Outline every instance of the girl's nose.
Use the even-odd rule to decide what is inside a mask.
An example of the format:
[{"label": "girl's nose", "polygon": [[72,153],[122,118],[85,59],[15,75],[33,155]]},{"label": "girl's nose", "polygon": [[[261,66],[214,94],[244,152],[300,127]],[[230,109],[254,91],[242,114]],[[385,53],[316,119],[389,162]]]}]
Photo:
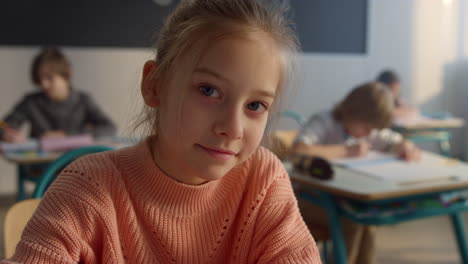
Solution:
[{"label": "girl's nose", "polygon": [[236,110],[225,111],[225,113],[219,112],[217,120],[214,126],[214,132],[218,135],[230,140],[236,140],[242,138],[243,134],[243,130],[242,111],[238,109],[234,109]]}]

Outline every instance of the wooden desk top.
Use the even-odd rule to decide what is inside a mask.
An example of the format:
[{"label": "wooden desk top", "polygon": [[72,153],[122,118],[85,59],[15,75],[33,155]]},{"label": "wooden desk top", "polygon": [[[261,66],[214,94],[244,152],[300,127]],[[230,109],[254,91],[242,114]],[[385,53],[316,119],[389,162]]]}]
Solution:
[{"label": "wooden desk top", "polygon": [[411,132],[415,130],[439,129],[459,128],[464,126],[464,120],[460,118],[448,118],[446,119],[427,119],[419,120],[412,122],[398,122],[393,125],[393,129],[394,128],[399,131],[406,131]]},{"label": "wooden desk top", "polygon": [[[65,152],[49,152],[27,151],[22,152],[5,152],[1,154],[7,161],[21,165],[27,165],[52,162],[62,155]],[[113,147],[117,149],[135,144],[138,140],[137,139],[119,138],[107,138],[94,141],[94,145],[103,145]]]},{"label": "wooden desk top", "polygon": [[[327,181],[315,179],[308,176],[293,171],[290,175],[293,183],[299,183],[304,186],[319,190],[325,191],[335,195],[358,200],[368,201],[395,198],[406,196],[464,188],[468,188],[468,164],[461,162],[453,162],[457,165],[446,165],[453,167],[453,174],[457,177],[447,177],[444,175],[437,179],[432,179],[424,181],[415,181],[411,184],[411,177],[408,175],[408,183],[404,184],[390,180],[386,180],[361,173],[355,170],[334,166],[335,175],[334,179]],[[425,162],[432,163],[436,162],[446,163],[451,161],[441,156],[423,151],[421,162]]]},{"label": "wooden desk top", "polygon": [[2,154],[5,159],[10,162],[22,165],[35,164],[43,163],[47,163],[51,162],[55,160],[63,154],[64,153],[58,152],[36,152],[33,151],[29,152],[10,152],[4,153]]}]

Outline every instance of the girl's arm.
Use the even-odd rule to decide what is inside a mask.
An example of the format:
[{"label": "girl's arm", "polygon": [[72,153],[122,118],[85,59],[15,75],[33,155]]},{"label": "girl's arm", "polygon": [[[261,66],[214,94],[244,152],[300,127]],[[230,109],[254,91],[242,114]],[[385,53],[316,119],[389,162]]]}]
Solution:
[{"label": "girl's arm", "polygon": [[75,165],[76,162],[66,167],[50,187],[22,233],[21,239],[16,248],[15,254],[9,261],[21,263],[79,263],[95,263],[100,256],[110,252],[103,251],[103,245],[109,242],[107,237],[103,236],[106,225],[104,217],[110,210],[106,200],[100,193],[95,180],[91,181],[82,176],[83,166]]},{"label": "girl's arm", "polygon": [[308,263],[312,264],[321,263],[318,249],[300,213],[287,173],[285,171],[283,176],[278,178],[270,187],[261,206],[257,217],[253,244],[252,247],[253,252],[250,255],[248,263],[268,264],[277,263],[296,263],[294,264]]},{"label": "girl's arm", "polygon": [[89,209],[75,198],[70,196],[58,196],[54,194],[50,194],[43,199],[33,216],[22,233],[21,239],[16,248],[15,254],[9,261],[20,263],[76,263],[80,261],[80,255],[85,246],[84,235],[87,226],[90,226],[89,219]]}]

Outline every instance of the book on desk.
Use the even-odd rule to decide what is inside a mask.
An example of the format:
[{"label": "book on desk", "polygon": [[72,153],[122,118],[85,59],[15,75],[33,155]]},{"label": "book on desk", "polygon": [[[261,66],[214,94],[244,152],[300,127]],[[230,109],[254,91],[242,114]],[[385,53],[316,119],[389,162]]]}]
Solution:
[{"label": "book on desk", "polygon": [[53,152],[61,152],[80,147],[88,146],[94,144],[94,138],[90,135],[75,135],[62,138],[46,138],[38,140],[30,139],[24,142],[20,143],[14,143],[0,142],[0,152],[20,152],[18,151],[26,152],[30,151]]},{"label": "book on desk", "polygon": [[372,151],[365,157],[341,159],[337,159],[332,162],[336,165],[342,166],[348,169],[357,171],[361,174],[383,181],[389,181],[401,185],[408,185],[423,184],[428,182],[445,181],[457,181],[463,175],[468,175],[468,165],[451,158],[440,158],[440,156],[430,153],[425,153],[420,161],[412,162],[408,162],[398,159],[394,154],[382,153]]}]

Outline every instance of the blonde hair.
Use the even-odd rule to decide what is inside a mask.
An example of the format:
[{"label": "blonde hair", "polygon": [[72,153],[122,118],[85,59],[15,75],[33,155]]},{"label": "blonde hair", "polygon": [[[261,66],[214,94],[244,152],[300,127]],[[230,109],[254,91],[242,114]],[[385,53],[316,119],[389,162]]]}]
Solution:
[{"label": "blonde hair", "polygon": [[348,122],[364,122],[380,129],[387,127],[391,124],[393,117],[393,112],[394,108],[392,96],[383,84],[376,82],[368,82],[370,83],[365,83],[355,88],[338,104],[334,108],[333,112],[334,120]]},{"label": "blonde hair", "polygon": [[[155,74],[159,87],[167,83],[169,75],[174,66],[177,59],[191,51],[195,52],[196,47],[201,47],[210,40],[229,35],[245,35],[251,32],[257,32],[266,33],[277,45],[282,65],[282,78],[276,94],[274,109],[279,109],[282,103],[286,86],[295,83],[296,61],[296,56],[298,49],[298,41],[291,24],[286,18],[284,14],[286,10],[285,6],[263,4],[258,0],[187,0],[181,2],[173,12],[166,20],[159,34],[155,47],[157,52],[156,59],[158,66],[151,74]],[[146,125],[145,134],[157,134],[158,113],[156,109],[144,106],[141,119],[136,126]]]}]

